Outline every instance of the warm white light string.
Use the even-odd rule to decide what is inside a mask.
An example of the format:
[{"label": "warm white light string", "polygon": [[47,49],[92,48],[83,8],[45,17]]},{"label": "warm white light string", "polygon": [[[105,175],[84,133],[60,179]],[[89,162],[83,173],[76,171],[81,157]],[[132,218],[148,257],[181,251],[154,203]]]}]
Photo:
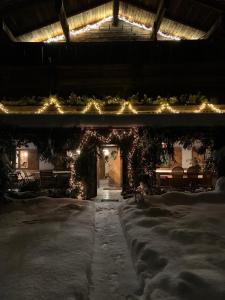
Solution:
[{"label": "warm white light string", "polygon": [[[77,29],[70,30],[70,34],[71,36],[75,36],[97,29],[102,25],[107,22],[112,20],[113,18],[113,16],[109,16],[105,18],[104,18],[97,22],[92,24],[89,24],[85,26],[80,29],[76,30]],[[123,16],[120,15],[118,16],[119,20],[123,21],[126,23],[137,27],[150,32],[152,31],[152,27],[147,27],[146,25],[132,21],[129,19]],[[168,39],[176,41],[180,41],[181,39],[180,37],[168,34],[163,32],[159,30],[158,33],[161,36]],[[64,41],[65,39],[64,35],[62,34],[48,39],[45,41],[43,41],[47,43]]]},{"label": "warm white light string", "polygon": [[[112,16],[111,16],[104,18],[96,23],[90,24],[89,24],[85,26],[80,29],[76,30],[74,29],[70,31],[70,35],[72,36],[76,36],[92,30],[98,29],[101,25],[111,20],[112,20]],[[45,41],[47,43],[63,41],[65,38],[63,34],[62,34],[49,39]]]},{"label": "warm white light string", "polygon": [[[140,23],[134,22],[136,21],[131,21],[127,18],[123,16],[119,16],[119,20],[123,21],[129,24],[140,28],[151,32],[153,28],[152,27],[148,27],[145,25]],[[181,38],[177,36],[171,35],[164,33],[163,32],[159,30],[158,33],[161,36],[165,38],[167,38],[171,40],[178,41],[182,40],[181,39]]]},{"label": "warm white light string", "polygon": [[159,108],[156,112],[157,114],[162,113],[166,111],[166,112],[175,113],[180,113],[179,111],[172,108],[168,103],[163,103],[165,104],[161,104]]},{"label": "warm white light string", "polygon": [[123,114],[126,108],[128,108],[128,110],[134,114],[138,114],[137,110],[135,109],[129,101],[125,101],[121,106],[121,107],[117,113],[118,115]]},{"label": "warm white light string", "polygon": [[0,104],[0,111],[1,111],[6,114],[10,113],[9,112],[7,108],[1,103]]},{"label": "warm white light string", "polygon": [[60,103],[57,99],[58,98],[52,97],[50,97],[43,105],[43,106],[34,113],[39,114],[40,114],[44,113],[52,104],[55,107],[58,113],[63,114],[64,112]]},{"label": "warm white light string", "polygon": [[[214,113],[221,114],[225,113],[225,109],[221,109],[217,106],[213,104],[206,101],[199,105],[198,108],[192,109],[191,111],[184,109],[178,110],[174,108],[168,103],[164,103],[160,105],[157,110],[153,111],[153,110],[149,111],[141,112],[143,111],[138,112],[138,110],[128,101],[123,101],[119,110],[115,113],[118,115],[122,114],[126,114],[126,110],[134,114],[143,113],[150,113],[148,114],[155,113],[159,114],[166,113],[171,113],[176,114],[181,113],[185,114],[186,113]],[[57,98],[56,96],[50,96],[45,102],[38,110],[32,113],[38,114],[42,114],[46,112],[50,106],[54,106],[56,110],[60,115],[66,113],[63,106]],[[84,114],[92,112],[92,106],[98,114],[103,114],[106,112],[102,108],[101,104],[96,101],[92,100],[84,107],[84,109],[79,112],[75,109],[74,113],[81,113]],[[0,112],[7,114],[12,113],[0,102]],[[73,111],[71,110],[67,113],[73,113]],[[15,111],[14,113],[19,113],[19,111]],[[106,111],[107,114],[111,112]],[[113,111],[110,113],[115,114]],[[150,106],[153,107],[155,106]]]},{"label": "warm white light string", "polygon": [[207,102],[207,101],[205,102],[204,102],[200,105],[198,109],[193,112],[196,113],[201,113],[207,110],[207,109],[212,112],[217,113],[224,113],[224,110],[222,110],[218,108],[213,104]]},{"label": "warm white light string", "polygon": [[95,101],[90,101],[86,106],[82,112],[84,114],[85,114],[89,111],[90,111],[93,106],[95,109],[98,113],[98,114],[102,114],[101,106]]}]

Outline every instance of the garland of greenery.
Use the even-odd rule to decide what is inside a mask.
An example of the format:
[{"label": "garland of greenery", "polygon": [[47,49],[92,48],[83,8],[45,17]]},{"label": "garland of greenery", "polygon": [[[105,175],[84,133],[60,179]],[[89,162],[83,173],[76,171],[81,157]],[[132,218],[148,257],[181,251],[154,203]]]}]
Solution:
[{"label": "garland of greenery", "polygon": [[[124,102],[128,100],[131,104],[140,105],[159,105],[167,103],[171,105],[197,105],[202,103],[208,98],[199,92],[200,93],[194,94],[183,94],[179,96],[167,97],[160,97],[162,96],[154,97],[150,97],[146,95],[141,96],[138,94],[133,95],[129,97],[125,98],[118,96],[112,97],[114,96],[108,96],[101,99],[94,96],[79,96],[73,93],[72,92],[68,98],[64,98],[57,95],[57,99],[58,99],[62,105],[75,106],[86,106],[90,101],[94,101],[102,105],[119,105]],[[3,98],[1,103],[5,105],[24,106],[34,106],[41,105],[45,103],[47,98],[45,97],[41,97],[31,96],[33,97],[11,98]],[[215,104],[218,102],[215,98],[211,98],[209,102]]]}]

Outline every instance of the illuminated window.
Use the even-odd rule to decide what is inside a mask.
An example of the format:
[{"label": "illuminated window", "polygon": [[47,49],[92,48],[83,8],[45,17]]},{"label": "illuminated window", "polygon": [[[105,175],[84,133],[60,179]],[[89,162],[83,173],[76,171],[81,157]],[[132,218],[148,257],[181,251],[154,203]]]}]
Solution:
[{"label": "illuminated window", "polygon": [[28,164],[28,151],[26,150],[17,150],[16,153],[16,168],[19,169],[27,169],[29,167]]}]

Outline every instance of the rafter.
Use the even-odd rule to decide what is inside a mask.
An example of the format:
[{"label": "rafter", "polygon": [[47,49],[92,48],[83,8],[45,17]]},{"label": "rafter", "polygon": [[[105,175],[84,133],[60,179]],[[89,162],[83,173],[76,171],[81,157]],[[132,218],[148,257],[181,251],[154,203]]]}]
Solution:
[{"label": "rafter", "polygon": [[153,28],[150,39],[154,41],[157,40],[157,34],[161,24],[167,8],[168,2],[169,1],[164,0],[160,0],[157,11],[155,18],[154,25],[153,23]]},{"label": "rafter", "polygon": [[[153,13],[158,13],[154,10],[156,9],[152,6],[144,4],[145,3],[138,2],[135,0],[123,0],[123,2],[129,5],[129,4],[138,9],[141,9],[148,12]],[[199,28],[195,26],[191,23],[184,21],[176,17],[176,18],[170,15],[166,12],[166,16],[165,17],[174,22],[182,24],[182,25],[191,27],[196,29],[197,30],[205,31],[201,28]]]},{"label": "rafter", "polygon": [[113,23],[112,21],[113,26],[118,26],[118,24],[119,18],[118,20],[119,12],[119,0],[113,0]]},{"label": "rafter", "polygon": [[[87,4],[83,5],[80,7],[76,7],[76,9],[70,9],[70,11],[66,14],[68,18],[72,16],[80,14],[85,12],[86,11],[90,10],[107,3],[111,2],[111,0],[95,0],[95,2],[90,3],[88,2]],[[37,30],[46,26],[48,26],[58,21],[58,18],[54,17],[50,19],[46,22],[40,22],[38,25],[38,26],[31,28],[28,30],[24,32],[19,33],[19,36]],[[24,1],[25,4],[27,0],[17,0],[20,1]],[[32,4],[33,2],[34,1],[41,1],[39,0],[32,0]]]},{"label": "rafter", "polygon": [[216,31],[221,27],[223,20],[222,16],[220,16],[214,23],[209,30],[202,38],[203,39],[211,39]]},{"label": "rafter", "polygon": [[64,1],[62,0],[55,0],[55,2],[56,10],[59,16],[59,20],[65,37],[66,42],[70,42],[70,38],[69,25],[67,19],[66,13],[64,5]]},{"label": "rafter", "polygon": [[16,42],[17,40],[14,36],[13,34],[6,24],[3,19],[0,19],[0,23],[1,27],[0,28],[0,32],[1,40],[5,41],[6,42]]},{"label": "rafter", "polygon": [[[1,0],[0,3],[0,12],[8,13],[9,12],[12,10],[14,10],[23,7],[28,4],[30,4],[29,0]],[[40,2],[40,0],[32,0],[32,4]]]},{"label": "rafter", "polygon": [[225,7],[225,2],[220,0],[192,0],[192,2],[202,5],[210,9],[212,9],[216,11],[220,12],[224,11]]}]

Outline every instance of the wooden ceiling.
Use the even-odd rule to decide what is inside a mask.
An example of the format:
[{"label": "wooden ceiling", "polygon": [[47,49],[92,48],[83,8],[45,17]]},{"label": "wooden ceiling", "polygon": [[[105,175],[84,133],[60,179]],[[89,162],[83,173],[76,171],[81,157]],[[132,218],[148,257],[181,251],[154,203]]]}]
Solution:
[{"label": "wooden ceiling", "polygon": [[[32,41],[43,41],[63,33],[59,20],[59,16],[56,7],[56,0],[1,0],[0,5],[0,15],[11,32],[19,41],[31,42]],[[167,3],[167,8],[160,24],[160,31],[172,35],[178,36],[184,39],[198,39],[211,30],[220,17],[221,19],[225,12],[225,2],[220,0],[165,0]],[[96,22],[113,14],[113,1],[101,0],[63,0],[70,30],[77,29]],[[159,6],[160,0],[120,0],[119,15],[136,22],[149,27],[153,26]],[[215,37],[219,39],[224,38],[223,26],[218,27],[215,31]]]}]

